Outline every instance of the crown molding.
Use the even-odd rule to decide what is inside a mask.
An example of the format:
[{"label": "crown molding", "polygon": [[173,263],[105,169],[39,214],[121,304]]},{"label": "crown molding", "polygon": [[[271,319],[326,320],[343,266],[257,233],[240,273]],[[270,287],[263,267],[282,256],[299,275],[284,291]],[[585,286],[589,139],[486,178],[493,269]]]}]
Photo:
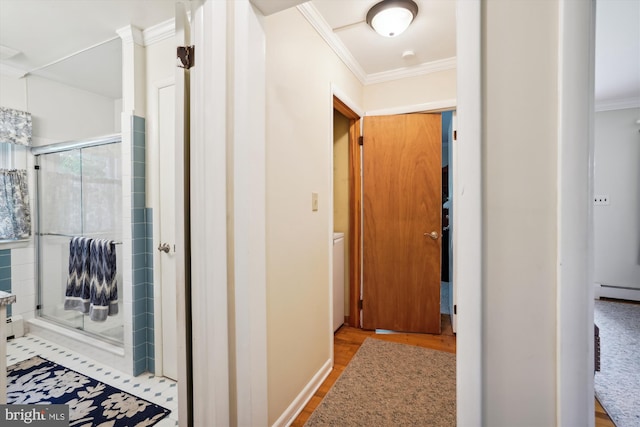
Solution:
[{"label": "crown molding", "polygon": [[[145,47],[175,36],[175,17],[160,23],[146,29],[142,30],[142,45]],[[191,12],[189,9],[187,12],[187,18],[190,23],[191,21]]]},{"label": "crown molding", "polygon": [[363,85],[375,84],[409,77],[413,77],[456,68],[456,57],[453,57],[435,61],[424,63],[414,67],[410,67],[370,74],[367,74],[342,42],[335,34],[330,26],[311,2],[308,2],[296,7],[325,41],[329,46]]},{"label": "crown molding", "polygon": [[148,46],[169,38],[173,37],[175,34],[175,18],[173,18],[155,25],[142,31],[143,46]]},{"label": "crown molding", "polygon": [[123,43],[134,43],[140,45],[144,45],[143,34],[139,28],[130,25],[117,30],[115,31],[121,39],[122,39]]},{"label": "crown molding", "polygon": [[417,66],[398,69],[377,73],[367,75],[365,84],[374,84],[411,77],[419,76],[427,74],[451,69],[455,69],[457,64],[456,57],[451,57],[445,59],[424,63]]},{"label": "crown molding", "polygon": [[311,2],[307,2],[296,7],[329,46],[343,62],[353,73],[362,84],[366,84],[366,74],[358,62],[334,33],[329,25],[314,6]]},{"label": "crown molding", "polygon": [[605,111],[626,109],[633,108],[640,108],[640,96],[637,97],[621,98],[616,99],[598,100],[595,103],[595,112]]}]

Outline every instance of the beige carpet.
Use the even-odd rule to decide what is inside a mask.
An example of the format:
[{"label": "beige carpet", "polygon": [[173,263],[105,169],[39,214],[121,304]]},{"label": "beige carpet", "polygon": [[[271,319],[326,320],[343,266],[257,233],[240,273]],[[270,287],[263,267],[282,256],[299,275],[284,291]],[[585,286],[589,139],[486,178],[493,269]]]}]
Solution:
[{"label": "beige carpet", "polygon": [[600,328],[601,350],[601,370],[595,374],[594,381],[596,396],[617,427],[640,427],[640,305],[607,301],[596,301],[594,315],[596,325]]},{"label": "beige carpet", "polygon": [[455,354],[367,338],[343,373],[311,416],[305,425],[310,427],[321,426],[374,426],[379,427],[394,426],[415,426],[448,427],[456,425]]}]

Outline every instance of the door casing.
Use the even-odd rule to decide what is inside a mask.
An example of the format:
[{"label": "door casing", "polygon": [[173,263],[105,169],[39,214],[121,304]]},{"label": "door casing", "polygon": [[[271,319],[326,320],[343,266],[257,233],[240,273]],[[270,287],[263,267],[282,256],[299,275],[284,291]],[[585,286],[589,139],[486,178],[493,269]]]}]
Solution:
[{"label": "door casing", "polygon": [[334,94],[333,99],[333,108],[349,119],[349,140],[348,144],[349,156],[349,199],[348,203],[349,209],[349,245],[347,249],[349,262],[349,312],[347,324],[353,327],[360,327],[360,316],[356,315],[359,311],[358,304],[360,297],[362,243],[361,230],[361,171],[359,138],[361,134],[361,116]]},{"label": "door casing", "polygon": [[[351,267],[349,285],[349,326],[360,328],[362,324],[361,317],[362,281],[362,171],[361,147],[358,142],[362,131],[362,116],[375,116],[416,113],[437,113],[456,109],[456,99],[452,99],[428,103],[405,106],[387,109],[375,110],[360,114],[356,113],[352,107],[341,100],[341,95],[334,89],[333,108],[338,111],[350,120],[349,149],[349,198],[350,232],[353,237],[349,249],[349,262]],[[455,263],[455,254],[451,260]]]}]

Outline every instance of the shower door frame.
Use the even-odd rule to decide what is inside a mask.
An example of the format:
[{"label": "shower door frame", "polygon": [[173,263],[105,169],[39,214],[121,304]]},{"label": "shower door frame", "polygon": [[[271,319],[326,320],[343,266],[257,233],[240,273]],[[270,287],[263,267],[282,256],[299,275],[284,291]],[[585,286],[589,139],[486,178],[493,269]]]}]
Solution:
[{"label": "shower door frame", "polygon": [[[52,316],[42,315],[43,295],[42,297],[43,273],[41,263],[42,257],[42,247],[41,236],[48,234],[46,233],[41,233],[40,214],[40,198],[41,178],[39,173],[36,173],[35,218],[36,232],[34,233],[36,249],[35,256],[35,261],[37,281],[37,294],[36,317],[59,326],[87,336],[101,340],[118,347],[124,347],[124,336],[122,341],[103,335],[89,331],[82,329],[75,328],[59,320]],[[98,137],[74,141],[68,141],[35,147],[31,147],[31,153],[34,157],[34,163],[36,171],[40,169],[40,155],[54,154],[66,151],[79,150],[99,146],[120,143],[122,143],[122,135],[118,133]],[[120,160],[122,163],[122,156]]]}]

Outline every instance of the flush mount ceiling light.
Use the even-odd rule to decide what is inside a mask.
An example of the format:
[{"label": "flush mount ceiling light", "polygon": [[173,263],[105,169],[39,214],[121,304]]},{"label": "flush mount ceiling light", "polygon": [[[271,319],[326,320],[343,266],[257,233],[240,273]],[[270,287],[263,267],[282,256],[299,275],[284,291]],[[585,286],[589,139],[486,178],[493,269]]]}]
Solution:
[{"label": "flush mount ceiling light", "polygon": [[406,30],[418,13],[418,6],[413,0],[383,0],[372,7],[368,12],[366,18],[366,22],[379,34],[386,37],[393,37],[397,36]]}]

